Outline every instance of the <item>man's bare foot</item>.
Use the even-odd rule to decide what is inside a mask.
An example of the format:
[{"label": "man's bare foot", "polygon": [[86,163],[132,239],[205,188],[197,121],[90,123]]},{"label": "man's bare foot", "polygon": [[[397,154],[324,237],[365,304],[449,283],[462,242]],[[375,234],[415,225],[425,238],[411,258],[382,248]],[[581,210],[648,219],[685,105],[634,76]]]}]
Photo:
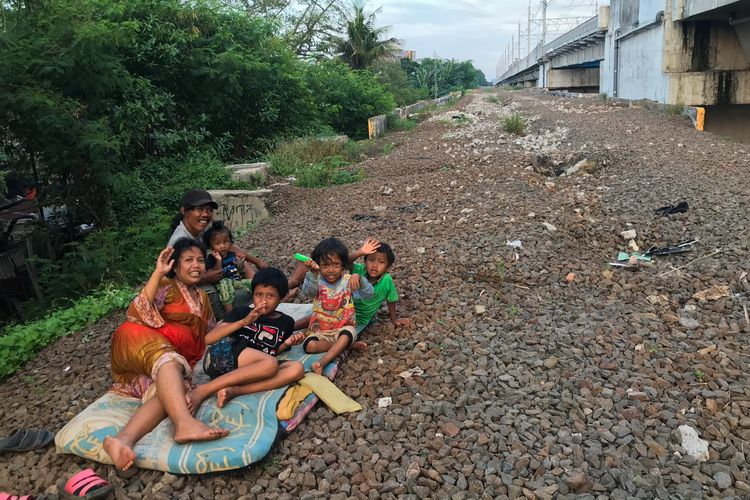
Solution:
[{"label": "man's bare foot", "polygon": [[351,349],[354,350],[359,351],[366,350],[368,347],[367,343],[362,341],[357,341],[353,343],[352,342]]},{"label": "man's bare foot", "polygon": [[323,370],[320,362],[316,362],[311,365],[311,367],[312,371],[317,374],[320,375],[322,375]]},{"label": "man's bare foot", "polygon": [[233,387],[228,387],[218,391],[216,394],[217,400],[217,407],[221,408],[234,397],[237,396]]},{"label": "man's bare foot", "polygon": [[135,453],[127,443],[116,437],[107,436],[103,442],[103,447],[105,451],[110,457],[116,467],[123,471],[127,470],[134,464],[136,457]]},{"label": "man's bare foot", "polygon": [[203,423],[193,418],[192,422],[188,422],[176,428],[174,441],[181,444],[198,441],[209,441],[219,439],[229,434],[228,430],[215,427],[210,427]]}]

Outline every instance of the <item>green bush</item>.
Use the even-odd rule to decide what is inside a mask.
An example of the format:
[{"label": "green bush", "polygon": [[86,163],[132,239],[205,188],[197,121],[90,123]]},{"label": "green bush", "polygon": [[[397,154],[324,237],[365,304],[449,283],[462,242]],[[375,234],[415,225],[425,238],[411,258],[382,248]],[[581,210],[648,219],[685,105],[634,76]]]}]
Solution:
[{"label": "green bush", "polygon": [[331,60],[321,63],[308,66],[305,76],[307,85],[312,94],[312,98],[316,106],[321,124],[328,126],[340,133],[345,134],[354,139],[362,139],[367,137],[367,124],[368,118],[388,112],[395,108],[395,102],[392,96],[370,71],[352,71],[345,65]]},{"label": "green bush", "polygon": [[34,357],[36,352],[58,338],[80,330],[108,314],[113,310],[126,307],[134,297],[134,292],[130,289],[105,287],[92,294],[79,300],[68,309],[55,311],[43,319],[26,324],[14,325],[5,328],[0,336],[0,381],[13,373],[26,362]]},{"label": "green bush", "polygon": [[392,143],[368,140],[352,141],[343,144],[339,142],[316,138],[306,138],[282,142],[266,157],[271,166],[270,170],[273,175],[288,176],[294,176],[298,185],[302,187],[320,187],[358,182],[364,178],[364,170],[350,168],[350,164],[359,162],[368,158],[389,154],[395,148]]},{"label": "green bush", "polygon": [[274,150],[267,155],[267,160],[270,164],[270,174],[284,176],[294,175],[311,165],[322,163],[332,156],[339,155],[345,147],[340,142],[318,138],[302,138],[280,142]]},{"label": "green bush", "polygon": [[398,107],[412,104],[420,100],[427,99],[430,97],[429,90],[412,86],[407,73],[400,63],[383,59],[379,59],[374,63],[372,70],[377,78],[393,96]]},{"label": "green bush", "polygon": [[522,116],[517,113],[515,113],[503,119],[503,127],[506,132],[517,135],[521,136],[525,134],[526,122]]},{"label": "green bush", "polygon": [[131,225],[124,227],[110,227],[93,232],[84,241],[71,243],[65,255],[60,259],[55,261],[39,259],[40,271],[39,281],[45,298],[54,305],[59,306],[66,304],[74,297],[99,287],[102,282],[133,285],[140,282],[147,276],[160,250],[164,248],[169,236],[169,224],[174,213],[167,212],[162,208],[140,214],[135,214]]}]

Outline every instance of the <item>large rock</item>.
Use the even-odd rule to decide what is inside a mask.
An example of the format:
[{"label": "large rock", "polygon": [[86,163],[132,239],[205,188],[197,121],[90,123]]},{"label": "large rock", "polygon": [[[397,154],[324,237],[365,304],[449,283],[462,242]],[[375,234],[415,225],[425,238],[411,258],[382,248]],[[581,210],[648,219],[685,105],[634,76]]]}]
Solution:
[{"label": "large rock", "polygon": [[273,191],[266,189],[250,190],[214,190],[209,192],[213,198],[219,205],[215,215],[215,219],[224,221],[227,226],[233,231],[244,230],[251,227],[260,221],[266,219],[269,215],[265,205],[265,197]]}]

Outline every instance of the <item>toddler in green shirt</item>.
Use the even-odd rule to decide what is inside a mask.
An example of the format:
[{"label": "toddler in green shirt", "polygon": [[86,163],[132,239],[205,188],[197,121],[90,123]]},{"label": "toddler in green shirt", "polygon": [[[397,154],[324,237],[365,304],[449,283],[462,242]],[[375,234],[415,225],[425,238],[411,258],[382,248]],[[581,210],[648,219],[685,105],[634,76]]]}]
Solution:
[{"label": "toddler in green shirt", "polygon": [[[397,304],[399,296],[391,276],[388,272],[395,261],[395,255],[389,244],[381,243],[374,239],[368,238],[360,249],[351,256],[352,268],[353,273],[361,275],[371,283],[374,289],[374,296],[369,299],[354,299],[357,329],[361,331],[365,329],[377,314],[383,301],[387,302],[390,321],[396,326],[412,326],[412,321],[408,318],[399,318],[397,314]],[[360,257],[364,257],[364,263],[354,262]]]}]

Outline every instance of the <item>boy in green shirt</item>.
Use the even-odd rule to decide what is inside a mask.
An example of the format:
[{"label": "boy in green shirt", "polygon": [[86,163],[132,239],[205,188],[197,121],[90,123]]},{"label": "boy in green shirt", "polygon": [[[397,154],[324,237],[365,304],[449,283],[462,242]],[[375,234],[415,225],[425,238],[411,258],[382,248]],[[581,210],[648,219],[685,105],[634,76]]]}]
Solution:
[{"label": "boy in green shirt", "polygon": [[[399,297],[392,278],[388,272],[395,261],[395,254],[388,244],[379,242],[369,237],[360,249],[351,256],[353,267],[352,272],[366,278],[372,285],[374,289],[374,296],[369,299],[354,299],[357,329],[359,333],[365,329],[377,314],[383,301],[387,302],[390,321],[396,326],[412,326],[412,321],[408,318],[398,318],[396,307]],[[364,257],[364,263],[353,262],[360,257]]]}]

